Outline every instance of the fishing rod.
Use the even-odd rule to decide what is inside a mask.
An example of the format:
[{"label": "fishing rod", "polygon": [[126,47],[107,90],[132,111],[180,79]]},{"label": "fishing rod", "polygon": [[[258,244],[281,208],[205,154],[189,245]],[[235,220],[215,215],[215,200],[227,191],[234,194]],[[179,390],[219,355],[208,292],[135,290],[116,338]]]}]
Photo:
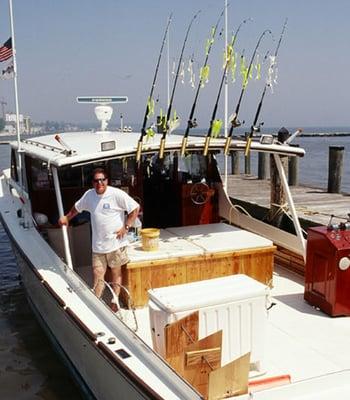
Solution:
[{"label": "fishing rod", "polygon": [[233,115],[231,119],[231,124],[229,132],[226,141],[224,151],[224,155],[228,155],[233,133],[233,129],[240,126],[241,122],[238,119],[238,115],[240,108],[241,103],[247,86],[249,77],[254,60],[258,49],[263,38],[267,33],[272,34],[271,30],[267,29],[260,35],[251,58],[249,66],[245,76],[243,79],[241,93]]},{"label": "fishing rod", "polygon": [[146,134],[146,125],[149,114],[152,108],[152,98],[155,86],[161,59],[169,28],[172,18],[172,12],[168,19],[161,46],[160,51],[157,62],[154,76],[150,92],[148,99],[145,113],[141,130],[141,134],[138,143],[136,155],[136,161],[139,162],[141,157],[143,139]]},{"label": "fishing rod", "polygon": [[183,55],[189,34],[191,28],[194,21],[197,17],[201,11],[199,10],[193,17],[191,20],[186,32],[185,38],[183,44],[180,56],[178,63],[176,74],[174,82],[171,96],[170,101],[168,107],[166,119],[166,126],[163,132],[163,136],[162,136],[160,144],[159,159],[163,159],[164,155],[165,143],[167,133],[169,130],[169,123],[171,112],[173,100],[177,83],[182,62]]},{"label": "fishing rod", "polygon": [[[247,139],[247,141],[245,151],[245,153],[246,157],[249,153],[252,140],[255,131],[256,132],[260,132],[261,125],[263,125],[263,121],[257,125],[258,120],[267,89],[271,84],[268,79],[267,79],[260,101],[257,108],[253,123],[251,127],[251,130]],[[283,27],[278,43],[276,47],[274,55],[272,59],[272,62],[270,66],[271,71],[268,72],[271,76],[273,72],[273,70],[276,64],[276,60],[281,43],[287,25],[288,19],[287,17],[286,19],[283,26]]]},{"label": "fishing rod", "polygon": [[[190,129],[197,126],[196,122],[192,120],[193,118],[200,90],[203,84],[204,77],[205,76],[201,75],[195,95],[194,99],[188,120],[186,130],[183,137],[180,155],[183,157],[185,154]],[[218,27],[220,21],[226,9],[226,6],[221,13],[218,19],[216,25],[212,29],[211,36],[208,40],[208,45],[206,49],[206,55],[205,60],[203,64],[202,71],[206,69],[210,53]]]},{"label": "fishing rod", "polygon": [[217,111],[219,101],[223,85],[226,75],[227,71],[232,55],[231,53],[234,51],[234,47],[236,40],[238,34],[243,24],[252,20],[249,18],[242,21],[238,27],[232,38],[230,45],[226,48],[226,60],[221,80],[217,97],[214,107],[211,119],[210,124],[206,137],[203,151],[203,155],[206,156],[208,153],[211,135],[212,135],[213,127]]}]

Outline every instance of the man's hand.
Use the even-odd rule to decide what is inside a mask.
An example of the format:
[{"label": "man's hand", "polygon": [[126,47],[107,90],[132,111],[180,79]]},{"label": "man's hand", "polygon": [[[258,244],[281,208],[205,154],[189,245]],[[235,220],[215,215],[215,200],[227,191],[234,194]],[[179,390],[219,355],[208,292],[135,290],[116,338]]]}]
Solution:
[{"label": "man's hand", "polygon": [[58,221],[59,226],[67,226],[69,225],[69,221],[68,217],[64,215],[65,216],[60,217]]},{"label": "man's hand", "polygon": [[121,229],[116,232],[116,235],[118,239],[122,239],[128,232],[128,231],[125,227],[124,225]]}]

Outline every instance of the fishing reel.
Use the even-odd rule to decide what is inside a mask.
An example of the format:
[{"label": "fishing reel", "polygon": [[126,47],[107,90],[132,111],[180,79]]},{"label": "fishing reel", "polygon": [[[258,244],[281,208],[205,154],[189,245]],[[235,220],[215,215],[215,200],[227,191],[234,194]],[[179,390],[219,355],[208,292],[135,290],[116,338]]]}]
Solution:
[{"label": "fishing reel", "polygon": [[251,130],[254,133],[252,134],[257,133],[261,132],[261,126],[265,125],[264,124],[264,122],[261,122],[257,125],[252,125]]},{"label": "fishing reel", "polygon": [[231,121],[231,123],[234,129],[235,128],[240,127],[241,125],[245,123],[245,121],[240,122],[242,121],[238,121],[240,120],[236,117],[234,117]]},{"label": "fishing reel", "polygon": [[192,119],[194,120],[190,120],[189,119],[188,124],[191,129],[193,128],[196,128],[198,125],[196,118]]}]

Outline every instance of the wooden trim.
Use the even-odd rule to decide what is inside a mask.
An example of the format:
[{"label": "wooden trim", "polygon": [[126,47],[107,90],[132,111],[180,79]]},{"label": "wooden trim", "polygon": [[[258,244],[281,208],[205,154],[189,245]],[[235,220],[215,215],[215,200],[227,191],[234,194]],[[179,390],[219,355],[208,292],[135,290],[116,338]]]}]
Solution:
[{"label": "wooden trim", "polygon": [[218,259],[227,257],[232,256],[236,256],[259,253],[260,254],[275,252],[277,247],[272,245],[268,247],[259,247],[247,249],[239,250],[218,252],[218,253],[213,252],[195,255],[193,256],[186,256],[167,258],[162,258],[154,260],[136,261],[132,261],[127,264],[127,269],[142,268],[148,268],[152,266],[164,265],[165,262],[168,265],[177,264],[184,261],[187,262],[195,262],[199,260],[205,261],[213,259],[213,258]]},{"label": "wooden trim", "polygon": [[275,262],[276,264],[286,268],[287,269],[296,273],[303,276],[305,275],[305,263],[303,257],[287,249],[278,246],[275,255]]},{"label": "wooden trim", "polygon": [[29,269],[31,269],[31,270],[38,279],[39,280],[42,282],[44,281],[44,279],[40,272],[34,267]]},{"label": "wooden trim", "polygon": [[52,288],[47,282],[48,281],[43,280],[42,283],[43,285],[50,294],[56,301],[61,307],[65,307],[66,305],[66,304],[63,300]]},{"label": "wooden trim", "polygon": [[156,392],[137,375],[107,346],[103,342],[99,341],[97,344],[98,348],[102,351],[109,361],[120,370],[120,372],[124,375],[126,379],[131,380],[135,387],[151,399],[158,400],[166,400]]},{"label": "wooden trim", "polygon": [[207,362],[212,363],[220,363],[221,361],[221,347],[215,347],[213,348],[203,349],[199,350],[187,351],[185,354],[185,365],[188,366],[196,365],[201,364],[204,358]]},{"label": "wooden trim", "polygon": [[96,341],[97,339],[97,334],[93,333],[86,325],[75,313],[71,308],[67,307],[65,310],[67,314],[74,323],[89,337],[92,341]]}]

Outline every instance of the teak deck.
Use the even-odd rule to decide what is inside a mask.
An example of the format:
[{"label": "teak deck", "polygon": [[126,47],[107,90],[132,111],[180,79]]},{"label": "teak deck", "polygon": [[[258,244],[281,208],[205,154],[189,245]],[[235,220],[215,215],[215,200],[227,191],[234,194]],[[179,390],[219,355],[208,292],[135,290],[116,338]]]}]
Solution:
[{"label": "teak deck", "polygon": [[276,247],[274,246],[245,250],[221,252],[195,256],[183,257],[177,257],[159,260],[139,262],[132,262],[127,265],[124,273],[123,280],[128,288],[132,297],[135,307],[143,307],[148,301],[148,289],[181,284],[226,276],[234,274],[245,274],[267,285],[271,286],[273,269],[274,255]]}]

